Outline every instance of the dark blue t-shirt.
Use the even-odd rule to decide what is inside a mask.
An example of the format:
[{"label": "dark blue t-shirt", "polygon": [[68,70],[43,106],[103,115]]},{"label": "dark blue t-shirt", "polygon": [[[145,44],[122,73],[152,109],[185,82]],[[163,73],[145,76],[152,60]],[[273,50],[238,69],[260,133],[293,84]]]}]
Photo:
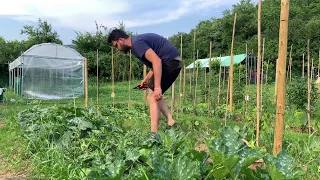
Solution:
[{"label": "dark blue t-shirt", "polygon": [[165,38],[159,35],[152,33],[145,33],[147,34],[143,34],[137,35],[132,37],[132,54],[139,59],[143,63],[150,68],[152,68],[152,63],[146,59],[144,55],[146,51],[150,48],[156,53],[163,63],[169,62],[170,61],[179,56],[180,56],[180,54],[176,47],[169,41]]}]

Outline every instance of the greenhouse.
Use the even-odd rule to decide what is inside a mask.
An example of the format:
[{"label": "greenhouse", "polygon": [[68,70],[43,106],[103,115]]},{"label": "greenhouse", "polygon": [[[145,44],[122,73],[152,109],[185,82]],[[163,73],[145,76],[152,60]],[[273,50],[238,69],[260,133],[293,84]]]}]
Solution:
[{"label": "greenhouse", "polygon": [[31,99],[60,99],[71,98],[81,96],[84,94],[84,57],[74,49],[62,45],[49,43],[44,43],[42,44],[34,45],[15,60],[9,64],[9,80],[10,86],[15,93]]}]

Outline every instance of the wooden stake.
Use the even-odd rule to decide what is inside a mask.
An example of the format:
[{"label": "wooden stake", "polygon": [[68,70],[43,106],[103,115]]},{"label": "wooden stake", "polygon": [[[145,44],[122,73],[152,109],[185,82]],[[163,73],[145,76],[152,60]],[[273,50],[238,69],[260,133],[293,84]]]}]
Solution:
[{"label": "wooden stake", "polygon": [[193,70],[192,79],[190,79],[190,91],[192,95],[192,90],[194,90],[195,90],[194,88],[192,89],[191,86],[191,82],[194,82],[192,83],[194,87],[195,86],[195,65],[196,57],[195,53],[196,54],[195,50],[196,46],[196,29],[194,32],[194,36],[193,43],[194,41],[193,46]]},{"label": "wooden stake", "polygon": [[98,73],[99,69],[99,51],[97,48],[97,73],[96,71],[97,75],[97,80],[96,84],[97,90],[96,88],[97,93],[96,91],[97,101],[97,105],[99,105],[99,71]]},{"label": "wooden stake", "polygon": [[171,101],[172,99],[171,104],[171,113],[173,116],[174,108],[175,94],[175,83],[174,81],[171,87],[172,91],[171,96],[172,94],[172,98]]},{"label": "wooden stake", "polygon": [[[198,63],[196,63],[196,72],[195,83],[194,98],[194,106],[193,104],[194,108],[194,111],[196,111],[197,96],[197,91],[198,77],[198,72],[199,66],[198,68]],[[198,56],[199,50],[197,50],[197,58],[198,60]]]},{"label": "wooden stake", "polygon": [[260,101],[260,119],[262,119],[262,113],[263,109],[262,106],[263,102],[262,104],[263,88],[264,77],[264,52],[265,38],[263,38],[262,52],[261,59],[261,75],[262,77],[260,83],[261,81]]},{"label": "wooden stake", "polygon": [[311,66],[311,83],[313,81],[314,75],[314,61],[312,57]]},{"label": "wooden stake", "polygon": [[231,53],[231,58],[230,56],[231,60],[229,70],[229,75],[230,91],[230,112],[234,111],[233,110],[233,62],[234,62],[233,58],[233,54],[234,38],[235,31],[236,19],[237,13],[235,13],[234,17],[233,32],[232,36]]},{"label": "wooden stake", "polygon": [[289,63],[289,67],[290,79],[290,83],[292,80],[292,46],[294,45],[291,45],[290,52]]},{"label": "wooden stake", "polygon": [[211,69],[211,65],[212,49],[212,41],[210,41],[210,45],[209,56],[209,80],[208,85],[209,83],[208,94],[208,118],[210,118],[211,100],[211,96],[210,98],[211,92],[211,73],[212,73]]},{"label": "wooden stake", "polygon": [[114,51],[112,46],[112,92],[111,96],[113,100],[113,109],[114,107],[114,101],[115,97],[114,86]]},{"label": "wooden stake", "polygon": [[310,107],[311,91],[311,87],[310,72],[310,46],[309,48],[310,44],[310,40],[308,38],[307,50],[308,62],[307,66],[308,70],[307,69],[308,77],[308,99],[307,114],[307,118],[309,119],[307,119],[309,134],[311,134],[311,122]]},{"label": "wooden stake", "polygon": [[[146,65],[142,66],[144,67],[143,69],[143,73],[144,79],[146,77],[147,73],[147,66]],[[147,92],[148,91],[144,90],[144,104],[146,104],[147,98]]]},{"label": "wooden stake", "polygon": [[186,65],[184,65],[184,79],[183,88],[184,86],[183,92],[183,96],[185,100],[186,94]]},{"label": "wooden stake", "polygon": [[319,55],[318,59],[319,57],[318,64],[318,68],[317,75],[319,78],[320,68],[320,49],[319,51]]},{"label": "wooden stake", "polygon": [[88,65],[87,58],[85,58],[84,61],[84,74],[85,90],[85,107],[88,107]]},{"label": "wooden stake", "polygon": [[273,154],[276,155],[281,151],[282,151],[282,147],[284,119],[285,105],[285,96],[286,66],[287,49],[288,33],[288,27],[289,5],[289,0],[281,0],[280,24],[279,37],[279,49],[277,71],[276,69],[277,77],[277,81],[279,81],[277,84],[277,100],[276,117],[275,128],[274,141],[274,145]]},{"label": "wooden stake", "polygon": [[219,87],[218,92],[218,102],[217,103],[219,107],[220,104],[220,100],[221,86],[221,74],[222,68],[221,64],[222,66],[221,57],[221,53],[220,56],[220,60],[219,65],[220,63],[219,74],[219,85],[218,89]]},{"label": "wooden stake", "polygon": [[206,92],[207,88],[207,80],[206,67],[204,69],[204,81],[205,85],[204,83],[205,87],[204,85],[205,91],[204,98],[205,100],[205,104],[207,101],[207,90]]},{"label": "wooden stake", "polygon": [[226,78],[226,67],[224,67],[224,75],[222,88],[224,89]]},{"label": "wooden stake", "polygon": [[[180,110],[181,112],[182,104],[182,95],[181,91],[182,87],[181,88],[182,84],[182,72],[179,73],[180,78],[179,87],[179,112],[178,110],[177,115],[178,117],[179,113]],[[182,33],[181,35],[180,50],[180,57],[182,61]]]},{"label": "wooden stake", "polygon": [[257,68],[257,82],[256,80],[257,87],[256,91],[257,105],[257,109],[256,134],[256,146],[259,146],[260,120],[261,115],[260,92],[260,83],[261,63],[261,0],[259,0],[258,3],[258,51]]},{"label": "wooden stake", "polygon": [[318,64],[318,71],[317,74],[319,78],[320,70],[320,49],[319,51],[319,55],[318,59],[319,57]]},{"label": "wooden stake", "polygon": [[132,69],[132,53],[130,49],[130,60],[129,65],[130,63],[129,67],[130,65],[129,80],[128,95],[129,96],[128,99],[129,97],[128,104],[128,110],[130,108],[131,94],[131,83]]},{"label": "wooden stake", "polygon": [[246,95],[245,99],[246,105],[246,109],[245,113],[247,116],[248,110],[248,51],[247,42],[246,45],[246,66],[245,70],[246,76],[246,91],[245,95]]},{"label": "wooden stake", "polygon": [[302,78],[304,78],[304,73],[305,69],[304,65],[305,67],[304,62],[304,54],[303,52],[303,56],[302,67]]}]

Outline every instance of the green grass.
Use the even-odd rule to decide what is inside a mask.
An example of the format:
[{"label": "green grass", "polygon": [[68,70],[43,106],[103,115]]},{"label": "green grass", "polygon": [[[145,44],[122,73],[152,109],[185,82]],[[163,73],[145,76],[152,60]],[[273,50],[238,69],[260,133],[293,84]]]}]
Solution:
[{"label": "green grass", "polygon": [[[213,137],[219,136],[219,129],[225,125],[225,119],[227,126],[248,126],[250,134],[247,141],[255,141],[256,110],[255,98],[255,86],[251,85],[249,89],[250,100],[247,115],[244,114],[245,110],[244,98],[238,99],[239,103],[234,105],[234,113],[227,113],[227,119],[224,118],[225,112],[225,94],[221,94],[221,102],[220,106],[216,106],[217,96],[217,91],[212,91],[213,103],[210,118],[206,117],[208,113],[203,91],[203,82],[199,82],[200,86],[197,91],[197,110],[194,114],[193,107],[192,94],[187,83],[187,94],[182,103],[182,115],[180,110],[176,109],[174,117],[177,122],[182,124],[181,131],[189,133],[190,142],[195,146],[205,143]],[[0,173],[10,173],[19,172],[34,175],[41,167],[33,157],[29,150],[28,141],[24,136],[17,116],[18,112],[27,109],[31,109],[36,106],[41,108],[50,107],[54,105],[69,107],[84,107],[84,98],[80,97],[75,99],[59,100],[49,100],[45,101],[24,99],[15,95],[11,92],[5,92],[5,102],[1,103],[1,108],[4,110],[0,112],[0,135],[1,139],[0,144]],[[283,149],[287,151],[294,159],[294,161],[304,168],[307,173],[304,178],[309,179],[315,179],[320,178],[320,172],[317,171],[320,166],[319,156],[320,154],[319,126],[317,121],[320,117],[319,108],[312,117],[312,126],[315,132],[312,136],[305,133],[293,131],[291,127],[305,128],[306,116],[306,112],[287,105],[286,110]],[[130,88],[131,94],[131,107],[128,109],[129,89],[128,82],[119,82],[115,84],[115,94],[114,105],[116,109],[126,110],[131,110],[130,118],[125,120],[123,126],[127,129],[140,129],[141,136],[146,136],[150,128],[149,111],[147,106],[144,102],[144,92],[131,89],[140,82],[138,81],[133,81]],[[273,134],[275,118],[274,85],[263,85],[263,107],[261,123],[260,146],[272,155],[273,149]],[[99,86],[99,101],[97,105],[95,82],[93,80],[89,87],[89,105],[94,107],[98,106],[101,111],[113,108],[113,99],[111,98],[112,88],[111,83],[101,83]],[[169,89],[165,97],[169,106],[171,105],[171,89]],[[160,127],[160,131],[164,131],[166,127],[166,123],[162,115]],[[177,92],[176,97],[175,107],[179,106]],[[176,92],[180,89],[176,84]]]}]

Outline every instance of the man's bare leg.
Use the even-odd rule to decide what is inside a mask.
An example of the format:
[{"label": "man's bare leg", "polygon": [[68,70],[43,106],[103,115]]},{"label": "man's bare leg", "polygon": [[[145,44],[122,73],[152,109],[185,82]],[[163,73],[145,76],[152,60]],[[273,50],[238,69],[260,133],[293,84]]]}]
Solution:
[{"label": "man's bare leg", "polygon": [[161,101],[157,101],[159,102],[160,110],[163,114],[167,120],[168,121],[168,125],[170,126],[174,125],[175,121],[174,121],[170,112],[166,103],[164,99],[159,100]]},{"label": "man's bare leg", "polygon": [[153,95],[153,91],[150,89],[148,89],[149,93],[148,94],[148,101],[150,109],[151,123],[151,132],[159,133],[158,132],[158,128],[160,117],[160,110],[159,101],[157,101]]}]

